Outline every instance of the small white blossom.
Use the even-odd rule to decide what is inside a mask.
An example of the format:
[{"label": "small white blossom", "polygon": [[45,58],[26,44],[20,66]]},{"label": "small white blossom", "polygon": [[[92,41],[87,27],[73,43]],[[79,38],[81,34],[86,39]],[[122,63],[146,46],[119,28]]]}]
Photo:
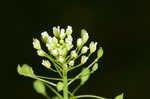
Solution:
[{"label": "small white blossom", "polygon": [[73,46],[72,42],[67,42],[65,46],[68,51],[73,48]]},{"label": "small white blossom", "polygon": [[41,33],[41,35],[44,39],[44,37],[49,37],[48,33],[45,31]]},{"label": "small white blossom", "polygon": [[64,39],[66,35],[65,32],[64,28],[63,30],[62,28],[60,34],[60,39]]},{"label": "small white blossom", "polygon": [[64,57],[60,56],[59,55],[58,60],[59,62],[63,63],[64,61]]},{"label": "small white blossom", "polygon": [[86,46],[84,46],[81,51],[82,54],[88,53],[87,52],[89,48]]},{"label": "small white blossom", "polygon": [[60,26],[56,27],[58,28],[54,27],[53,28],[53,33],[55,37],[58,37],[60,33]]},{"label": "small white blossom", "polygon": [[51,65],[49,61],[47,60],[42,60],[42,65],[46,67],[46,68],[50,68]]},{"label": "small white blossom", "polygon": [[97,42],[93,43],[95,42],[92,41],[89,46],[90,50],[90,53],[92,53],[96,51],[97,46]]},{"label": "small white blossom", "polygon": [[52,40],[53,43],[56,44],[58,43],[58,41],[56,37],[53,37]]},{"label": "small white blossom", "polygon": [[40,56],[45,56],[45,52],[42,50],[37,50],[37,54]]},{"label": "small white blossom", "polygon": [[71,56],[73,57],[77,57],[77,54],[75,50],[74,50],[72,51],[71,52]]},{"label": "small white blossom", "polygon": [[47,43],[52,43],[52,38],[53,37],[49,36],[47,41],[49,42]]},{"label": "small white blossom", "polygon": [[69,65],[72,66],[74,65],[74,61],[73,60],[69,62]]},{"label": "small white blossom", "polygon": [[77,47],[80,47],[82,44],[82,39],[80,38],[78,39],[77,40]]},{"label": "small white blossom", "polygon": [[64,56],[68,53],[67,52],[66,48],[61,49],[60,47],[59,51],[59,55]]},{"label": "small white blossom", "polygon": [[41,49],[41,47],[40,43],[38,39],[33,39],[33,47],[36,49]]},{"label": "small white blossom", "polygon": [[57,56],[58,55],[58,51],[55,49],[54,50],[53,49],[51,53],[53,56]]},{"label": "small white blossom", "polygon": [[83,64],[87,62],[88,58],[89,57],[83,56],[81,58],[81,64]]},{"label": "small white blossom", "polygon": [[72,27],[70,26],[68,26],[66,30],[66,34],[69,35],[73,34],[72,33]]}]

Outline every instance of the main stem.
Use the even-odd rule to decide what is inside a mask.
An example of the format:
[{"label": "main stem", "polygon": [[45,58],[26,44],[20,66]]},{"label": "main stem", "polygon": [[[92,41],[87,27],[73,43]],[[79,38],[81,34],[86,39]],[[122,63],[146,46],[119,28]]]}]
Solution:
[{"label": "main stem", "polygon": [[63,81],[64,85],[63,92],[64,99],[68,99],[68,85],[67,72],[67,67],[64,66],[63,71]]}]

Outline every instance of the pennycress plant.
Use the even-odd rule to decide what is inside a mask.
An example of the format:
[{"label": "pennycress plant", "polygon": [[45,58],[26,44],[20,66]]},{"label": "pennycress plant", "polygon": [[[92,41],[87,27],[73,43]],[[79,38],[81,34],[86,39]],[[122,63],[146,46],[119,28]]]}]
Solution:
[{"label": "pennycress plant", "polygon": [[[99,48],[97,52],[97,56],[95,60],[90,64],[82,69],[81,72],[74,77],[72,78],[68,78],[68,73],[73,70],[77,68],[82,67],[88,60],[91,55],[95,52],[96,52],[97,46],[98,43],[93,41],[88,45],[86,45],[87,40],[88,42],[89,36],[86,30],[82,29],[81,32],[81,37],[77,39],[76,44],[77,45],[73,45],[72,28],[71,26],[68,26],[66,30],[57,26],[59,27],[53,27],[53,32],[54,36],[52,37],[46,32],[42,32],[41,35],[42,40],[46,46],[49,53],[46,53],[41,47],[40,41],[34,37],[33,42],[33,46],[37,51],[37,55],[42,57],[45,59],[43,59],[41,64],[48,69],[53,72],[57,73],[60,77],[61,78],[54,78],[42,76],[39,76],[34,73],[32,67],[26,64],[21,65],[23,66],[18,65],[17,70],[19,74],[28,77],[35,79],[36,79],[33,84],[33,86],[36,92],[43,95],[44,96],[48,99],[51,99],[46,92],[46,90],[45,86],[47,86],[50,90],[56,94],[57,95],[51,98],[53,99],[71,99],[86,98],[107,99],[98,96],[92,95],[77,95],[75,94],[80,87],[84,85],[87,80],[89,79],[90,75],[94,73],[98,68],[98,60],[102,57],[103,53],[103,51],[102,47]],[[80,79],[80,82],[78,86],[72,91],[68,88],[76,79]],[[115,97],[115,99],[123,99],[123,94],[119,95],[120,96]],[[80,60],[79,64],[76,64],[77,59],[81,59]],[[52,82],[55,80],[57,83]]]}]

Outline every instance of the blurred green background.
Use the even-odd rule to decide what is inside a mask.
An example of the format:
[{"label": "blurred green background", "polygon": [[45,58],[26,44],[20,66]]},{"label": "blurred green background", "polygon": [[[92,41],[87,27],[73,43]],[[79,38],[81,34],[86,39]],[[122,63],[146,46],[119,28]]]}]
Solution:
[{"label": "blurred green background", "polygon": [[104,49],[104,54],[103,58],[99,62],[100,69],[93,75],[92,75],[90,80],[83,86],[78,94],[93,94],[105,97],[109,97],[112,98],[122,92],[126,93],[125,94],[125,99],[149,99],[150,79],[150,64],[149,60],[150,54],[150,37],[150,11],[149,0],[29,0],[31,1],[23,0],[15,0],[8,3],[8,5],[4,7],[5,13],[5,17],[3,21],[7,20],[9,22],[6,25],[5,32],[1,34],[2,45],[4,49],[1,53],[2,60],[1,63],[1,77],[2,75],[1,82],[4,84],[0,86],[3,90],[4,94],[0,94],[6,96],[1,99],[45,99],[40,95],[35,93],[32,87],[32,79],[23,77],[18,75],[16,71],[17,64],[21,64],[26,63],[33,67],[37,74],[42,74],[53,77],[54,73],[48,71],[40,65],[41,61],[41,58],[37,56],[35,51],[32,46],[32,37],[40,37],[40,33],[44,31],[52,32],[52,27],[58,25],[64,28],[68,25],[72,25],[74,31],[73,35],[76,37],[80,35],[80,31],[83,27],[88,31],[90,36],[90,40],[93,40],[99,42],[98,46],[102,46]]}]

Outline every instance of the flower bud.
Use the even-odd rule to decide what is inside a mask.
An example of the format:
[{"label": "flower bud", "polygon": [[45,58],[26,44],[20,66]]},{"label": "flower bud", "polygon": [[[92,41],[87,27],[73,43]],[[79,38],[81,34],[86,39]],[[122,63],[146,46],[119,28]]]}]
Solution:
[{"label": "flower bud", "polygon": [[96,41],[95,43],[92,41],[89,46],[90,50],[90,53],[92,53],[96,51],[97,43]]},{"label": "flower bud", "polygon": [[103,51],[102,47],[100,47],[97,53],[97,57],[100,58],[101,58],[104,52]]},{"label": "flower bud", "polygon": [[58,60],[61,64],[62,63],[64,62],[64,57],[60,56],[59,55]]},{"label": "flower bud", "polygon": [[41,49],[39,50],[37,50],[37,54],[40,56],[45,56],[45,52]]},{"label": "flower bud", "polygon": [[60,26],[56,27],[58,28],[54,27],[53,28],[53,33],[55,37],[58,37],[60,33]]},{"label": "flower bud", "polygon": [[87,52],[89,48],[86,46],[84,46],[81,51],[82,54],[88,53]]},{"label": "flower bud", "polygon": [[76,56],[77,58],[77,54],[75,50],[71,51],[71,56],[75,58]]},{"label": "flower bud", "polygon": [[64,39],[66,35],[65,32],[64,28],[63,30],[62,28],[60,34],[60,39]]},{"label": "flower bud", "polygon": [[82,44],[82,39],[80,38],[78,39],[77,40],[77,47],[80,47]]},{"label": "flower bud", "polygon": [[89,38],[89,36],[86,30],[82,29],[81,32],[81,36],[83,40],[84,43],[86,43]]},{"label": "flower bud", "polygon": [[65,56],[67,53],[67,52],[66,48],[61,49],[60,47],[59,52],[60,57],[61,56]]},{"label": "flower bud", "polygon": [[33,39],[33,47],[36,49],[41,49],[41,47],[40,43],[38,39]]},{"label": "flower bud", "polygon": [[88,58],[89,57],[83,56],[81,58],[81,64],[83,64],[87,62]]},{"label": "flower bud", "polygon": [[95,63],[93,67],[92,68],[92,72],[95,72],[98,68],[98,63]]},{"label": "flower bud", "polygon": [[57,45],[58,41],[56,37],[53,37],[52,39],[52,43],[55,45]]},{"label": "flower bud", "polygon": [[51,53],[53,56],[57,56],[58,54],[58,53],[57,49],[55,49],[51,51]]},{"label": "flower bud", "polygon": [[42,60],[42,65],[46,67],[46,68],[50,68],[51,65],[49,61],[47,60]]},{"label": "flower bud", "polygon": [[74,61],[73,60],[69,62],[69,65],[72,66],[74,65]]},{"label": "flower bud", "polygon": [[47,42],[47,40],[49,37],[48,33],[45,31],[41,33],[42,38],[44,42]]},{"label": "flower bud", "polygon": [[66,30],[66,34],[69,35],[73,34],[72,33],[72,27],[70,26],[68,26]]}]

